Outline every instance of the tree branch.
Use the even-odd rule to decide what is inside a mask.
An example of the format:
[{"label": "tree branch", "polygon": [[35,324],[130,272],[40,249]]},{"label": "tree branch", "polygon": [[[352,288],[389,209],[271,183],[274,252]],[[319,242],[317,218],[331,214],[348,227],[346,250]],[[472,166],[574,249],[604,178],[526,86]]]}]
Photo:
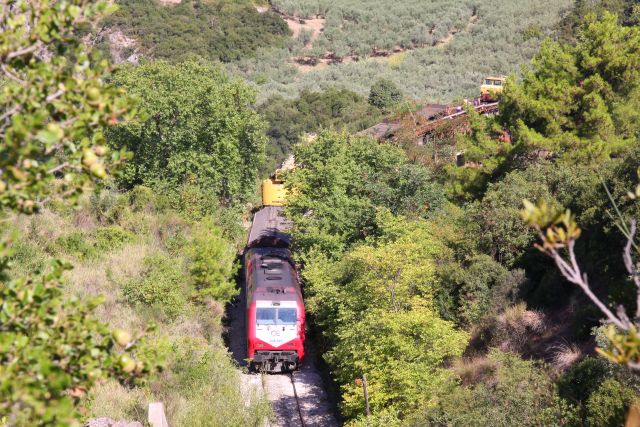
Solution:
[{"label": "tree branch", "polygon": [[17,51],[12,52],[7,55],[7,59],[9,60],[34,52],[42,46],[42,44],[39,40],[38,42],[28,47],[16,50]]},{"label": "tree branch", "polygon": [[586,274],[582,273],[576,259],[574,250],[575,242],[571,240],[566,247],[569,255],[570,264],[563,259],[556,249],[552,248],[547,248],[547,253],[553,258],[561,273],[566,279],[580,287],[587,296],[600,310],[608,319],[612,323],[622,330],[627,331],[632,326],[630,321],[617,317],[593,292],[590,288]]}]

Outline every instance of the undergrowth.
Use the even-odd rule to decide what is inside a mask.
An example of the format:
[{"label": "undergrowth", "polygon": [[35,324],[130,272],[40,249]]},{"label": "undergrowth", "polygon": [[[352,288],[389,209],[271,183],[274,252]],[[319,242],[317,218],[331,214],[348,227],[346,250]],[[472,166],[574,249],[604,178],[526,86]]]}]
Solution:
[{"label": "undergrowth", "polygon": [[97,311],[98,317],[112,327],[137,332],[152,324],[156,325],[149,338],[139,351],[146,358],[165,367],[143,386],[125,387],[114,381],[103,382],[92,389],[84,404],[87,417],[109,417],[114,419],[145,420],[148,402],[163,401],[171,426],[259,426],[269,416],[270,406],[263,398],[241,388],[239,373],[221,339],[224,305],[234,294],[232,275],[237,271],[233,263],[236,248],[233,241],[240,229],[239,216],[219,211],[201,212],[197,215],[183,215],[177,207],[177,196],[140,187],[127,194],[106,191],[81,200],[80,207],[72,210],[51,206],[39,215],[16,218],[12,226],[16,236],[14,261],[20,271],[29,272],[46,269],[50,258],[57,257],[72,261],[76,268],[66,273],[66,293],[84,298],[103,294],[104,301]]}]

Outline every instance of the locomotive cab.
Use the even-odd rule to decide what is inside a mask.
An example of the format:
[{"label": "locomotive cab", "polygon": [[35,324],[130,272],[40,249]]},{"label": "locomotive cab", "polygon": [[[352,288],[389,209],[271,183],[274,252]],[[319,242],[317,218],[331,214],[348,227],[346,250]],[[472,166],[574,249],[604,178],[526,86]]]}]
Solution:
[{"label": "locomotive cab", "polygon": [[272,372],[296,370],[304,357],[305,323],[305,314],[303,301],[297,274],[288,250],[284,248],[259,247],[249,249],[245,257],[245,269],[247,289],[247,354],[251,369]]}]

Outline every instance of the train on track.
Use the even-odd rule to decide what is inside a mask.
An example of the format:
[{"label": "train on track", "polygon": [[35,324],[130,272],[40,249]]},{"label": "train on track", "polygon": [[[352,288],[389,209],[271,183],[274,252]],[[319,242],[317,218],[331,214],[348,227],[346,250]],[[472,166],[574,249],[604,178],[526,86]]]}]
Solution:
[{"label": "train on track", "polygon": [[271,177],[262,183],[263,206],[254,215],[244,256],[245,289],[246,295],[246,317],[247,359],[252,370],[271,372],[284,372],[298,369],[304,358],[305,328],[305,310],[298,273],[289,248],[290,242],[288,231],[291,224],[282,215],[283,204],[286,196],[284,184],[278,175],[283,171],[279,170]]}]

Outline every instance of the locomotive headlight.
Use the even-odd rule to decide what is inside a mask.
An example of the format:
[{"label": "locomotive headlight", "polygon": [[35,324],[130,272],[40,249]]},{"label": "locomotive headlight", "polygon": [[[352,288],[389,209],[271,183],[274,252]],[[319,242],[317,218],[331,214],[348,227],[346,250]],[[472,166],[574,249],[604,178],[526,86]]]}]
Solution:
[{"label": "locomotive headlight", "polygon": [[262,343],[257,343],[256,347],[260,347],[260,348],[264,347],[264,344]]}]

